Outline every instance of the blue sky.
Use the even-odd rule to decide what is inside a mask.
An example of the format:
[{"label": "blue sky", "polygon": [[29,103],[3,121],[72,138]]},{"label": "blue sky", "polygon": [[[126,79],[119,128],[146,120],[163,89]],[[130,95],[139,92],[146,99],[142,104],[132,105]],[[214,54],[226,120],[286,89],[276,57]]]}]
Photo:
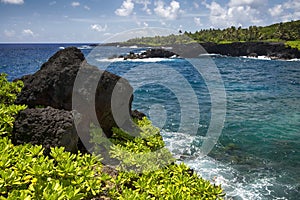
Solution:
[{"label": "blue sky", "polygon": [[0,42],[100,42],[118,33],[131,29],[147,27],[158,27],[171,29],[175,32],[180,30],[193,32],[200,29],[213,28],[224,28],[232,25],[237,26],[247,27],[251,25],[268,25],[276,22],[285,21],[296,20],[300,19],[300,0],[213,0],[113,0],[38,0],[0,0]]}]

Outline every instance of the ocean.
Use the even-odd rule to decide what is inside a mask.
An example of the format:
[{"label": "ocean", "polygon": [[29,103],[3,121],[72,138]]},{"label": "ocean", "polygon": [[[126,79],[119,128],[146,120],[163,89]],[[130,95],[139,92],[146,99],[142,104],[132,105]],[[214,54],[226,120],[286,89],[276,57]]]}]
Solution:
[{"label": "ocean", "polygon": [[[113,55],[118,55],[130,52],[143,52],[147,48],[139,48],[97,47],[96,49],[85,44],[0,44],[0,73],[7,73],[10,81],[25,75],[35,73],[45,61],[58,50],[70,46],[79,47],[85,55],[89,63],[127,78],[135,90],[134,94],[133,109],[137,109],[145,113],[161,131],[166,145],[178,160],[187,164],[195,170],[199,175],[215,184],[221,184],[227,195],[227,199],[235,199],[239,200],[258,199],[299,199],[300,191],[300,71],[300,61],[287,61],[233,57],[227,57],[215,55],[192,59],[173,58],[169,59],[150,59],[127,61],[120,59],[107,59]],[[212,150],[206,155],[200,155],[201,148],[213,123],[215,106],[213,102],[214,92],[217,87],[215,80],[219,77],[225,89],[226,107],[226,114],[220,135]],[[210,65],[218,71],[217,75],[211,71]]]}]

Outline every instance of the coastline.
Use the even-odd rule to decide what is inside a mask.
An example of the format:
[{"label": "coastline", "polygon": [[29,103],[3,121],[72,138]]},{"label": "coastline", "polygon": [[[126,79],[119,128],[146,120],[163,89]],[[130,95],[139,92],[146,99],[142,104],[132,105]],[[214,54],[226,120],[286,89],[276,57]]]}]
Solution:
[{"label": "coastline", "polygon": [[[156,46],[145,44],[125,43],[121,42],[117,42],[113,43],[100,44],[100,46],[108,46],[125,47],[140,48],[144,47],[156,49],[159,48],[166,49],[179,55],[186,58],[197,57],[202,54],[217,54],[226,56],[239,57],[251,57],[256,58],[260,56],[264,56],[269,58],[272,60],[285,60],[300,59],[300,50],[287,46],[283,43],[277,42],[236,42],[225,44],[218,44],[210,42],[201,43],[179,44],[173,44],[161,46]],[[93,46],[99,46],[97,45],[90,45]]]},{"label": "coastline", "polygon": [[[84,54],[78,49],[74,47],[68,47],[55,53],[36,73],[24,76],[8,84],[20,83],[19,93],[13,96],[10,106],[21,105],[22,111],[13,113],[11,129],[7,132],[0,132],[0,134],[8,137],[0,137],[0,148],[0,152],[5,150],[8,145],[16,149],[14,157],[21,155],[24,149],[33,152],[34,145],[38,145],[38,160],[48,159],[52,162],[59,162],[69,161],[68,165],[56,171],[56,166],[43,166],[42,170],[47,170],[53,172],[55,177],[41,176],[31,176],[37,183],[40,190],[58,196],[70,196],[67,192],[71,192],[73,196],[79,195],[88,199],[100,198],[115,199],[124,197],[127,199],[156,197],[177,198],[182,199],[186,197],[193,198],[213,198],[222,199],[225,195],[221,187],[201,178],[195,171],[182,163],[177,165],[170,151],[166,148],[159,129],[153,126],[150,120],[144,117],[143,113],[130,109],[133,98],[125,95],[132,95],[132,88],[126,80],[109,72],[103,72],[103,79],[97,80],[95,74],[99,74],[100,69],[85,63],[85,73],[88,72],[88,77],[85,81],[94,82],[98,80],[97,90],[102,92],[96,98],[96,113],[101,127],[92,126],[93,121],[89,116],[88,109],[81,110],[80,106],[88,104],[85,98],[80,98],[79,107],[74,112],[69,94],[73,92],[75,81],[84,58]],[[131,128],[131,122],[138,126],[140,131],[136,138],[128,134],[131,129],[127,132],[116,125],[114,119],[107,120],[111,111],[111,101],[107,101],[116,85],[116,80],[121,88],[121,93],[117,93],[119,99],[123,99],[120,105],[124,107],[123,111],[129,112],[129,116],[133,121],[126,120],[124,126]],[[9,187],[4,194],[9,196],[18,195],[13,190],[23,189],[27,194],[40,199],[40,191],[31,194],[26,181],[22,181],[17,183],[23,187],[13,188],[14,183],[6,183]],[[50,183],[61,184],[59,195],[44,185]],[[24,172],[17,174],[14,178],[19,181],[22,175],[30,173],[22,168]],[[22,164],[29,165],[34,164],[34,170],[39,163],[29,160],[29,164],[22,160]],[[94,183],[86,188],[80,184],[84,180]],[[83,94],[79,90],[74,90],[80,95],[89,95],[87,87]],[[88,178],[79,176],[86,171],[90,173]],[[65,177],[61,170],[65,170],[69,178],[67,183]],[[94,161],[85,163],[80,160],[91,158]],[[86,164],[89,168],[78,168],[78,162],[84,166]],[[75,192],[71,189],[64,191],[71,187],[80,187]],[[104,154],[95,156],[94,153],[99,151]],[[154,187],[165,189],[152,191]],[[149,164],[148,160],[155,160],[153,164]],[[88,148],[93,145],[91,154]],[[10,156],[11,152],[7,152],[6,156]],[[179,184],[178,180],[185,180]],[[43,174],[39,170],[38,175]],[[142,192],[138,188],[143,188]],[[73,172],[74,167],[77,171]]]}]

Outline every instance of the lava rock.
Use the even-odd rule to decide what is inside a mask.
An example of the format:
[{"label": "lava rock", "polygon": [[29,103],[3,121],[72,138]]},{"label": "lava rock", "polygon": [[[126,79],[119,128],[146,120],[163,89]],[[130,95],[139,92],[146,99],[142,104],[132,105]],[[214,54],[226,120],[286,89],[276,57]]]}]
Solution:
[{"label": "lava rock", "polygon": [[133,110],[132,112],[131,110],[131,116],[134,118],[139,119],[137,120],[142,120],[144,116],[145,118],[146,115],[145,114],[137,110]]},{"label": "lava rock", "polygon": [[49,107],[44,108],[29,108],[19,112],[14,123],[14,128],[12,134],[12,140],[13,144],[18,145],[22,144],[29,143],[36,145],[41,145],[45,148],[46,152],[50,152],[50,147],[65,147],[65,150],[70,152],[77,153],[78,150],[77,145],[79,139],[74,125],[73,120],[72,113],[69,111],[56,109]]},{"label": "lava rock", "polygon": [[300,52],[298,49],[287,47],[285,44],[281,43],[259,42],[236,42],[232,43],[224,44],[206,43],[201,44],[208,53],[211,53],[232,56],[247,56],[250,54],[254,54],[257,56],[267,56],[276,59],[287,59],[300,58]]},{"label": "lava rock", "polygon": [[159,48],[160,49],[150,49],[143,53],[141,55],[146,58],[169,58],[176,55],[176,54],[170,51]]},{"label": "lava rock", "polygon": [[[162,48],[151,48],[140,54],[132,52],[129,52],[129,54],[124,56],[124,55],[119,56],[118,58],[123,58],[124,60],[133,59],[138,59],[155,58],[170,58],[174,56],[178,57],[176,56],[179,56],[171,51],[166,50]],[[114,58],[113,56],[112,58]]]},{"label": "lava rock", "polygon": [[112,133],[112,127],[122,127],[126,123],[126,127],[130,127],[131,122],[131,105],[133,98],[133,90],[128,81],[120,77],[109,72],[100,70],[96,67],[88,64],[80,50],[74,47],[70,47],[59,51],[46,62],[42,65],[41,69],[32,75],[27,75],[21,78],[24,83],[24,87],[21,92],[17,97],[16,104],[26,104],[30,108],[34,108],[38,106],[51,106],[52,108],[61,109],[69,111],[74,110],[80,113],[81,119],[76,122],[80,126],[82,131],[88,131],[90,123],[99,123],[103,131],[107,137],[111,137]]},{"label": "lava rock", "polygon": [[45,63],[41,67],[35,74],[23,76],[20,80],[24,81],[24,87],[18,97],[15,103],[18,104],[25,104],[32,108],[38,106],[36,105],[49,106],[59,109],[72,110],[72,92],[74,83],[76,76],[81,64],[84,60],[84,56],[79,49],[74,47],[70,47],[63,50],[59,51],[54,55]]}]

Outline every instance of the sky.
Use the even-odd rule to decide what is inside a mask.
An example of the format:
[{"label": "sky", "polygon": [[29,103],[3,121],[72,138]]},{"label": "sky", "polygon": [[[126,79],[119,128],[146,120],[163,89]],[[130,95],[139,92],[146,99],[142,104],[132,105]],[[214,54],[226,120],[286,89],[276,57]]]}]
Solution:
[{"label": "sky", "polygon": [[152,27],[165,28],[177,32],[180,30],[194,32],[201,29],[218,28],[224,28],[232,26],[241,26],[245,28],[254,25],[260,26],[269,25],[275,23],[300,19],[300,0],[73,0],[0,0],[0,43],[30,43],[34,42],[41,43],[61,42],[70,43],[102,42],[119,33],[133,29]]}]

